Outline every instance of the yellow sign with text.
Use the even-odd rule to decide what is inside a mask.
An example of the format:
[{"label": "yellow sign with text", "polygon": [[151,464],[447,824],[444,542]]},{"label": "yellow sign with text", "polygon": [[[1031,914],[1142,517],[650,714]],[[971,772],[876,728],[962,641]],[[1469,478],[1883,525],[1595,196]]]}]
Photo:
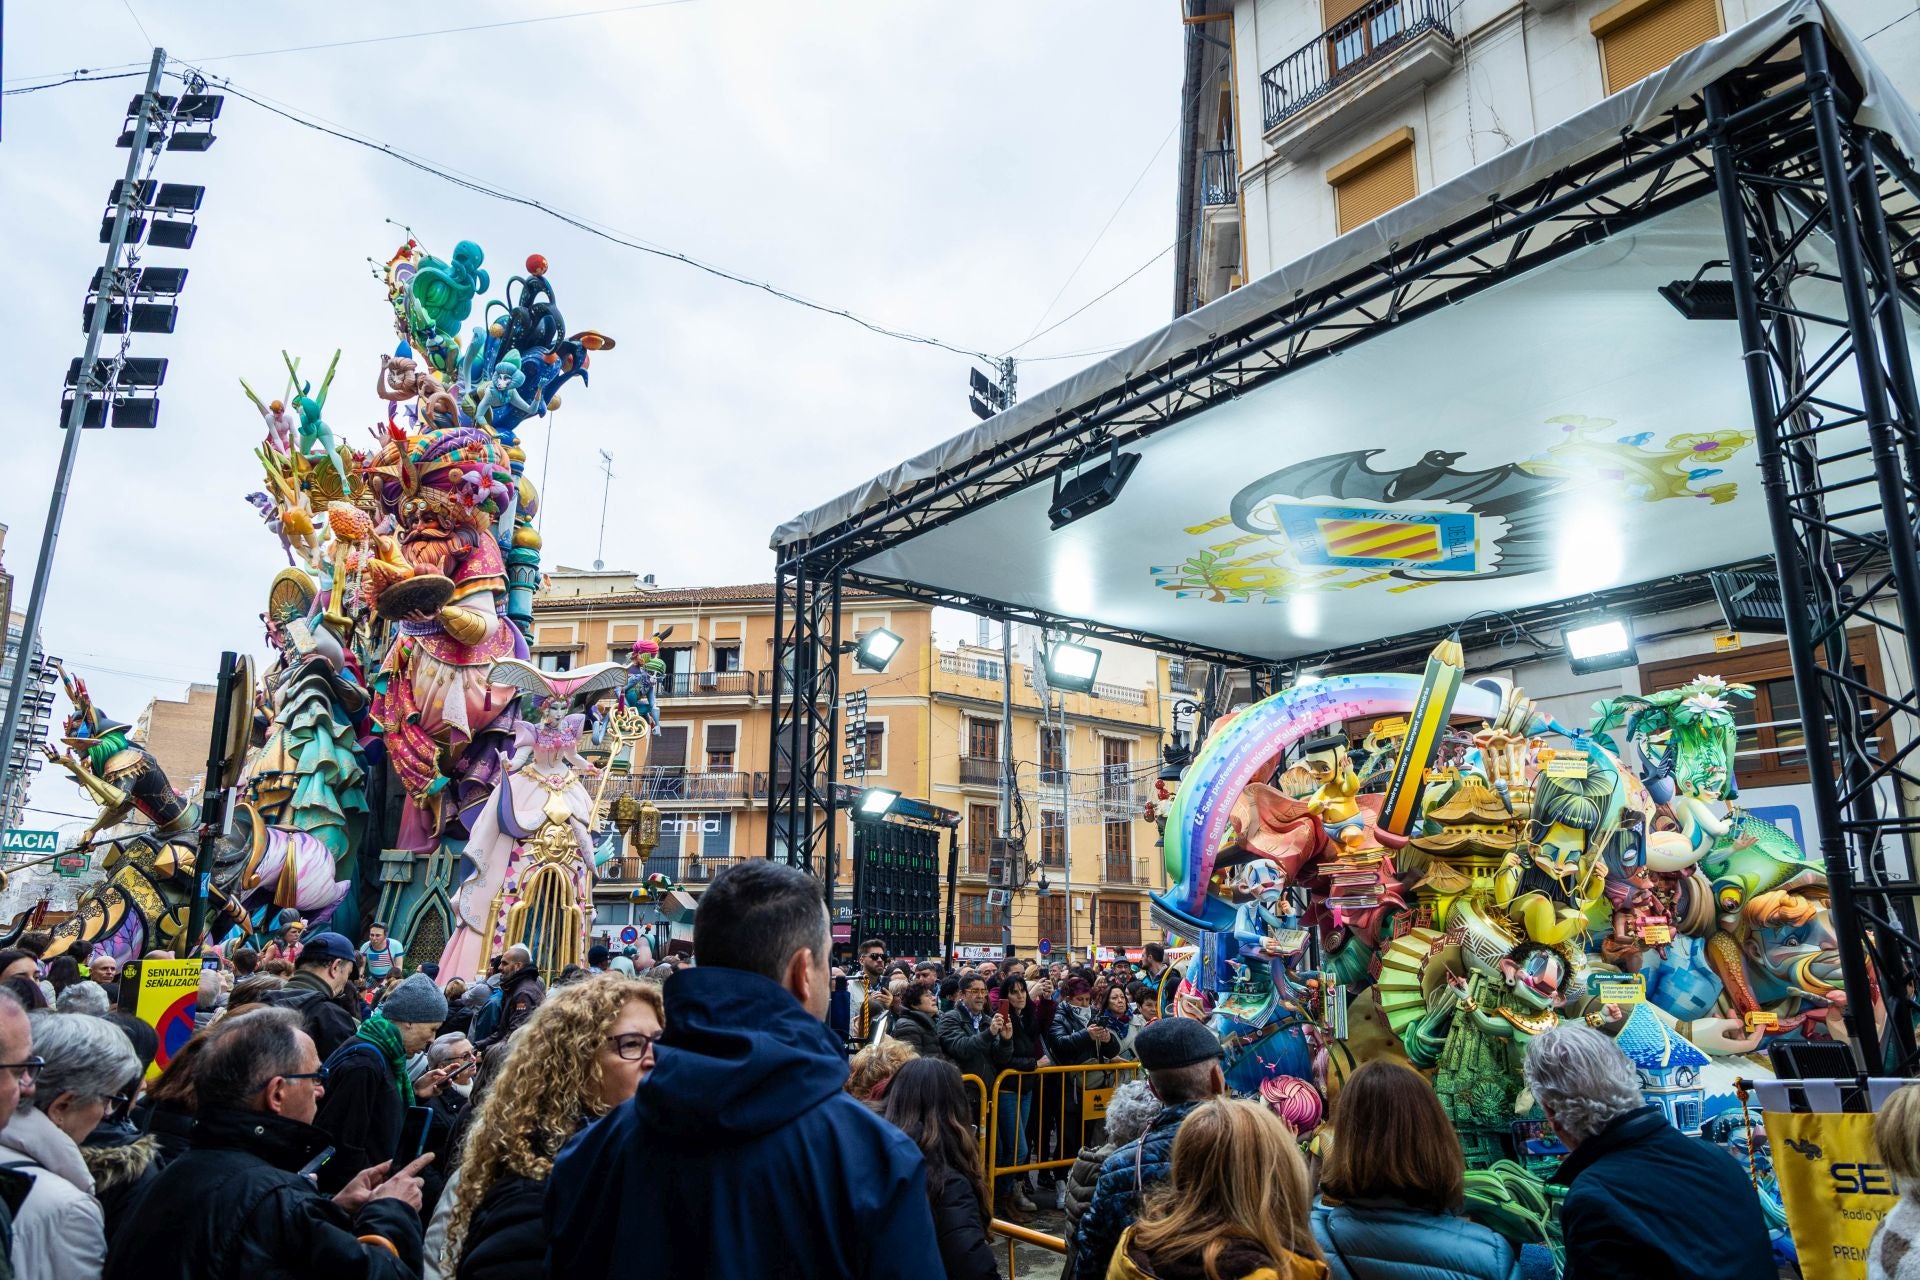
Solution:
[{"label": "yellow sign with text", "polygon": [[136,1017],[154,1028],[159,1042],[156,1057],[148,1072],[148,1079],[155,1078],[193,1033],[202,963],[199,959],[180,960],[148,960],[140,962],[137,973]]},{"label": "yellow sign with text", "polygon": [[1896,1204],[1898,1195],[1889,1170],[1880,1162],[1872,1137],[1871,1113],[1790,1113],[1764,1112],[1769,1144],[1787,1218],[1805,1280],[1863,1280],[1870,1241],[1883,1216]]}]

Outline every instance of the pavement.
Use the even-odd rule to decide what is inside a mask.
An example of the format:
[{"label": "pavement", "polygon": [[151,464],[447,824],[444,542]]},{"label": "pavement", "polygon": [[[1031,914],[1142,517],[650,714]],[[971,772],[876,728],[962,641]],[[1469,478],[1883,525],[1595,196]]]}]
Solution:
[{"label": "pavement", "polygon": [[[1043,1247],[1016,1240],[1014,1244],[1014,1270],[1009,1280],[1058,1280],[1064,1264],[1064,1256]],[[1041,1207],[1025,1225],[1032,1230],[1055,1236],[1064,1237],[1066,1230],[1065,1214],[1053,1207],[1053,1190],[1046,1189],[1029,1192]],[[991,1237],[998,1265],[1004,1270],[1006,1262],[1007,1239],[996,1235]]]}]

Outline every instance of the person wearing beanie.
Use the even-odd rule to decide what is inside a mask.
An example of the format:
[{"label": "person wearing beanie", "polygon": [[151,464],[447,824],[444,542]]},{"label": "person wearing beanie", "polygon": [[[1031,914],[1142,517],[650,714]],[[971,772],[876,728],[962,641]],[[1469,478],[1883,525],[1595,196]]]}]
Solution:
[{"label": "person wearing beanie", "polygon": [[[417,972],[400,982],[351,1037],[325,1061],[325,1091],[313,1124],[327,1134],[336,1154],[319,1171],[318,1186],[325,1195],[337,1194],[356,1173],[392,1157],[408,1110],[447,1085],[447,1072],[432,1069],[414,1081],[407,1072],[407,1060],[431,1043],[448,1014],[447,999],[429,976]],[[436,1200],[444,1174],[430,1168],[422,1175],[425,1200]]]},{"label": "person wearing beanie", "polygon": [[1149,1086],[1163,1106],[1144,1134],[1114,1151],[1102,1166],[1094,1191],[1072,1240],[1067,1276],[1075,1280],[1104,1280],[1120,1238],[1138,1215],[1145,1194],[1170,1177],[1174,1139],[1184,1118],[1209,1098],[1226,1093],[1219,1040],[1202,1022],[1173,1015],[1152,1022],[1140,1031],[1134,1043]]},{"label": "person wearing beanie", "polygon": [[610,954],[609,950],[604,944],[595,944],[587,951],[587,967],[593,973],[607,972],[609,968]]}]

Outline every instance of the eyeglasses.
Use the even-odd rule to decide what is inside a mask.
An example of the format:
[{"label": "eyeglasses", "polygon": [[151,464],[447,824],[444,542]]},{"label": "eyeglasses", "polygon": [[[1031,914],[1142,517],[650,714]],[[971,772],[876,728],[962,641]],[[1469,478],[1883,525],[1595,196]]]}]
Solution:
[{"label": "eyeglasses", "polygon": [[126,1107],[132,1100],[132,1095],[128,1093],[119,1093],[108,1095],[102,1095],[103,1100],[107,1103],[109,1111],[119,1111]]},{"label": "eyeglasses", "polygon": [[0,1070],[12,1072],[20,1085],[24,1086],[32,1084],[38,1072],[45,1067],[45,1059],[36,1055],[18,1063],[0,1063]]},{"label": "eyeglasses", "polygon": [[650,1035],[643,1033],[626,1033],[621,1035],[608,1037],[606,1043],[612,1045],[618,1057],[627,1061],[642,1061],[662,1037],[663,1032]]},{"label": "eyeglasses", "polygon": [[293,1073],[273,1076],[256,1088],[255,1092],[263,1091],[272,1085],[276,1080],[292,1081],[310,1080],[314,1082],[316,1086],[324,1086],[328,1076],[328,1070],[324,1065],[316,1071],[307,1073]]}]

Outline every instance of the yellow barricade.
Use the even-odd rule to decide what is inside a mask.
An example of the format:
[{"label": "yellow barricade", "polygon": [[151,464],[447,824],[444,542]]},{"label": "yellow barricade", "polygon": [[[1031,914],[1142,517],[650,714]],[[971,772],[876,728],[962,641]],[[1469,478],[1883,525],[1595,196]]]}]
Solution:
[{"label": "yellow barricade", "polygon": [[[994,1080],[993,1097],[1005,1101],[989,1106],[986,1089],[980,1087],[981,1113],[980,1133],[988,1188],[993,1188],[998,1177],[1043,1169],[1068,1170],[1086,1143],[1094,1125],[1103,1120],[1114,1089],[1140,1072],[1139,1064],[1129,1059],[1076,1065],[1050,1065],[1030,1072],[1004,1071]],[[1066,1239],[995,1218],[990,1229],[1007,1239],[1008,1275],[1014,1275],[1014,1246],[1020,1241],[1063,1254],[1068,1251]],[[1032,1150],[1020,1157],[1029,1128],[1044,1141],[1053,1121],[1060,1129],[1058,1154],[1051,1158]],[[1002,1164],[999,1129],[1003,1113],[1018,1129],[1008,1145],[1012,1159]],[[980,1086],[979,1077],[962,1076],[970,1090]]]},{"label": "yellow barricade", "polygon": [[962,1074],[962,1081],[970,1097],[978,1100],[976,1129],[977,1139],[981,1147],[983,1167],[989,1163],[988,1142],[990,1131],[988,1116],[986,1083],[979,1076],[972,1074]]}]

